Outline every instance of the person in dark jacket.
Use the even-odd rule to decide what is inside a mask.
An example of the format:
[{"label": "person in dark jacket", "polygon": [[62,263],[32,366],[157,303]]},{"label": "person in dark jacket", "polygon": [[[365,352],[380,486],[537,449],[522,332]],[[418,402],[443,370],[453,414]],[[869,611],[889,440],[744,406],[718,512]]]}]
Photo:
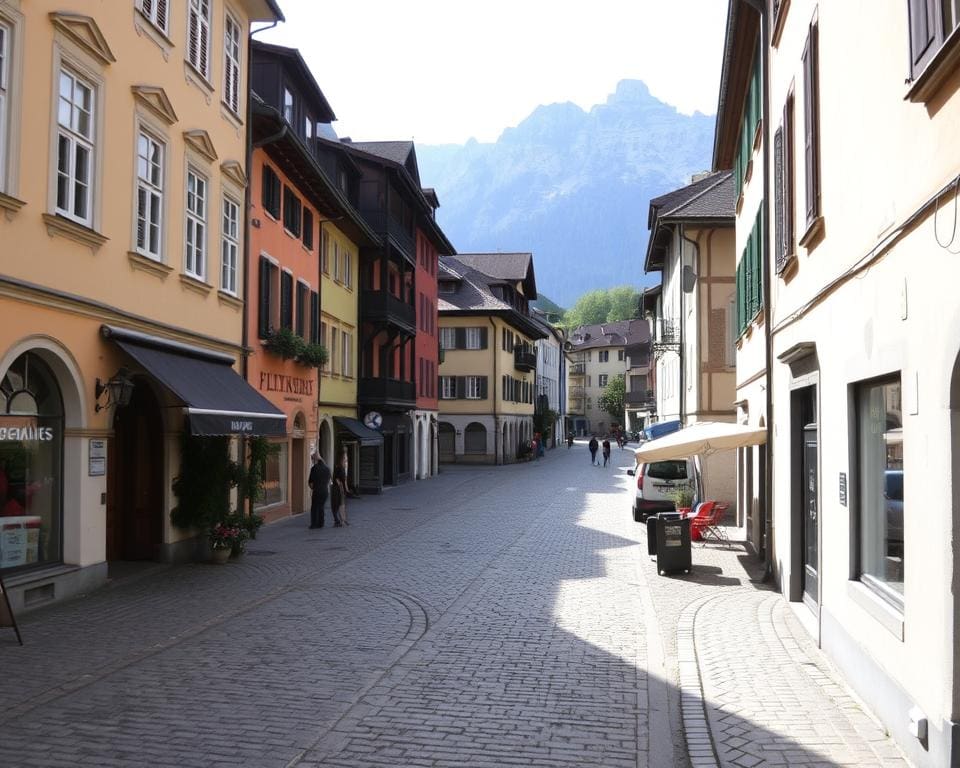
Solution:
[{"label": "person in dark jacket", "polygon": [[607,467],[610,458],[611,450],[611,444],[608,438],[604,440],[602,444],[603,466]]},{"label": "person in dark jacket", "polygon": [[595,435],[591,437],[591,439],[588,445],[591,457],[591,464],[594,465],[598,464],[596,457],[599,446],[598,442]]},{"label": "person in dark jacket", "polygon": [[331,476],[330,470],[319,454],[315,452],[312,457],[313,463],[308,479],[308,485],[311,491],[310,529],[322,528],[324,524],[324,508],[328,495]]}]

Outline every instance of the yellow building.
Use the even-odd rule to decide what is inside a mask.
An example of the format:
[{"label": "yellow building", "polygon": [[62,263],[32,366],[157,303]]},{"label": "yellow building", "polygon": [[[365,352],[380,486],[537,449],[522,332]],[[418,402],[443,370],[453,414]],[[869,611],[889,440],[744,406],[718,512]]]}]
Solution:
[{"label": "yellow building", "polygon": [[495,253],[491,254],[462,254],[441,259],[438,280],[438,300],[441,358],[439,377],[439,453],[441,462],[511,463],[517,459],[523,445],[532,440],[535,391],[536,356],[533,342],[546,336],[529,317],[529,302],[537,297],[532,255],[528,253]]},{"label": "yellow building", "polygon": [[180,3],[118,3],[0,0],[0,287],[0,566],[16,608],[35,606],[95,586],[106,578],[109,559],[176,559],[194,554],[193,533],[172,527],[169,512],[178,503],[170,485],[180,471],[180,439],[185,429],[194,434],[263,434],[285,429],[282,415],[246,385],[234,369],[243,351],[243,274],[246,177],[247,45],[250,22],[282,19],[274,0],[186,0]]}]

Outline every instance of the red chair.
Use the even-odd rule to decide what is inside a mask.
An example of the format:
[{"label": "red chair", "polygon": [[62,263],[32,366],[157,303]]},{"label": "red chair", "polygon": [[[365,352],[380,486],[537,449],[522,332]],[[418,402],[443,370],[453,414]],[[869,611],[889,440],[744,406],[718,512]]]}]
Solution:
[{"label": "red chair", "polygon": [[701,541],[703,537],[702,533],[707,520],[713,513],[716,501],[706,501],[698,504],[693,514],[689,516],[691,523],[691,541]]},{"label": "red chair", "polygon": [[702,522],[701,538],[705,544],[707,540],[714,540],[729,547],[731,542],[725,530],[721,525],[724,517],[729,508],[729,504],[723,503],[716,503],[713,508],[711,515]]}]

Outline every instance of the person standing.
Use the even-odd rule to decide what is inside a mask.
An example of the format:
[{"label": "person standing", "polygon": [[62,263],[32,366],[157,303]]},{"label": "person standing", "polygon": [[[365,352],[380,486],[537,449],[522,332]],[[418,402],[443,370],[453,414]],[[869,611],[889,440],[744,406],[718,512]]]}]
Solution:
[{"label": "person standing", "polygon": [[344,525],[349,525],[346,518],[346,509],[345,500],[347,495],[346,476],[346,472],[342,463],[338,463],[333,473],[333,482],[331,496],[331,504],[335,527],[341,527]]},{"label": "person standing", "polygon": [[311,490],[310,529],[320,528],[324,527],[324,508],[328,495],[331,476],[330,470],[318,452],[314,452],[312,456],[313,464],[308,477],[308,485]]},{"label": "person standing", "polygon": [[588,445],[591,457],[591,464],[594,465],[598,464],[596,457],[599,446],[598,442],[595,435],[593,435]]},{"label": "person standing", "polygon": [[609,439],[605,438],[602,444],[603,466],[607,467],[610,458],[611,450],[611,444]]}]

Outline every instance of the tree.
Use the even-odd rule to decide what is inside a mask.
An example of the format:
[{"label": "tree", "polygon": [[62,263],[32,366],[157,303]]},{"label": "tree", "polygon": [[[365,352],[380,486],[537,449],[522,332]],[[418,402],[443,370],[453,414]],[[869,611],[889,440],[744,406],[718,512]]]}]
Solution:
[{"label": "tree", "polygon": [[631,286],[620,286],[608,289],[597,289],[584,294],[566,313],[563,319],[563,325],[568,328],[574,328],[581,325],[608,323],[639,317],[639,292]]},{"label": "tree", "polygon": [[631,319],[639,317],[639,306],[640,294],[633,288],[629,286],[620,286],[609,289],[610,309],[606,318],[606,322],[612,322]]},{"label": "tree", "polygon": [[604,411],[609,414],[615,423],[620,423],[624,416],[625,410],[625,378],[624,374],[618,374],[609,381],[598,401],[598,406]]}]

